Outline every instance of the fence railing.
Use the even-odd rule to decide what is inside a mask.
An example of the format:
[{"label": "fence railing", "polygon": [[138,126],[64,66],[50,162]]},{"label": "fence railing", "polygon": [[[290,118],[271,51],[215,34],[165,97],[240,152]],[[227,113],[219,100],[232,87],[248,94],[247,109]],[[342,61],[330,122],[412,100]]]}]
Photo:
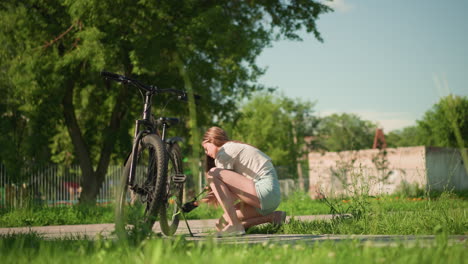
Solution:
[{"label": "fence railing", "polygon": [[[31,204],[46,206],[64,206],[77,204],[82,191],[81,182],[82,173],[78,165],[65,166],[55,165],[48,165],[32,169],[23,169],[22,174],[26,175],[20,183],[10,180],[8,172],[2,164],[0,164],[0,208],[17,208],[27,206]],[[123,170],[123,166],[110,165],[107,172],[105,179],[97,197],[97,204],[106,204],[114,201],[116,192]],[[280,179],[280,183],[281,191],[283,196],[288,196],[298,189],[301,185],[298,180],[286,179]]]},{"label": "fence railing", "polygon": [[[0,207],[5,208],[11,208],[22,207],[31,203],[38,205],[56,206],[59,205],[70,205],[78,203],[79,198],[82,190],[81,184],[81,170],[78,165],[65,166],[53,165],[49,165],[32,169],[23,170],[22,174],[26,175],[21,182],[17,182],[11,180],[5,167],[0,164]],[[97,203],[104,204],[114,201],[115,191],[123,170],[122,166],[109,166],[105,179],[97,197]]]}]

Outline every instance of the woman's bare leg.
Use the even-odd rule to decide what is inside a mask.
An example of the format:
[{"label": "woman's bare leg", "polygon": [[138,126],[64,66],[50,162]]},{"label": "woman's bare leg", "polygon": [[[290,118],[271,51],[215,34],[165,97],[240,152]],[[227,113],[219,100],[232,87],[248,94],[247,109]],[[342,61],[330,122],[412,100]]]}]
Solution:
[{"label": "woman's bare leg", "polygon": [[210,186],[219,202],[225,213],[225,220],[228,222],[227,227],[229,227],[235,231],[241,231],[245,229],[243,227],[237,216],[233,205],[238,198],[231,192],[229,190],[225,183],[222,182],[219,178],[213,177],[210,181]]},{"label": "woman's bare leg", "polygon": [[257,196],[254,183],[253,181],[235,172],[229,170],[225,170],[217,168],[212,168],[207,174],[207,179],[214,194],[219,202],[225,213],[223,218],[226,220],[227,224],[222,231],[230,232],[233,231],[243,231],[245,230],[237,215],[236,209],[234,205],[237,200],[239,199],[245,203],[260,208],[260,202]]}]

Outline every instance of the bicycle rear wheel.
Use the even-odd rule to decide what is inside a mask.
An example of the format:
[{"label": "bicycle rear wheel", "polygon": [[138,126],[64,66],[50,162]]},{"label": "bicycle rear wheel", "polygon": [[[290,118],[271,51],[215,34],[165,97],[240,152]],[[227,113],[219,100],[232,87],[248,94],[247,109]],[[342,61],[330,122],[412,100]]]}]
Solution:
[{"label": "bicycle rear wheel", "polygon": [[152,232],[152,228],[156,220],[158,211],[161,206],[165,180],[164,181],[167,170],[166,152],[160,137],[154,134],[150,134],[143,137],[138,143],[137,157],[135,167],[135,175],[133,175],[133,186],[128,186],[128,181],[130,174],[130,168],[132,160],[132,156],[127,160],[121,180],[120,189],[118,192],[117,202],[115,212],[115,229],[119,238],[128,238],[132,236],[137,239],[142,239]]},{"label": "bicycle rear wheel", "polygon": [[174,234],[178,228],[180,215],[179,208],[182,204],[185,177],[183,174],[183,169],[182,158],[180,148],[177,143],[168,145],[167,150],[169,155],[168,170],[164,193],[163,202],[159,212],[160,217],[159,219],[161,230],[166,236],[170,236]]}]

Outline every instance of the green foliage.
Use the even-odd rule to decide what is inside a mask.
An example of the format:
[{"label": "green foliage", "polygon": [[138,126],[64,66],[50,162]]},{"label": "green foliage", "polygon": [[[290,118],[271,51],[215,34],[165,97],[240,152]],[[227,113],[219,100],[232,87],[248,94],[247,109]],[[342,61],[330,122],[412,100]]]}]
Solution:
[{"label": "green foliage", "polygon": [[[468,97],[450,95],[443,98],[428,111],[424,115],[423,119],[417,122],[420,133],[419,137],[422,144],[428,146],[451,147],[462,148],[465,146],[463,142],[468,142]],[[457,140],[457,129],[461,138]]]},{"label": "green foliage", "polygon": [[241,107],[240,116],[234,126],[235,130],[230,133],[232,138],[238,140],[246,142],[255,146],[266,153],[272,158],[274,163],[278,166],[284,165],[292,162],[291,157],[288,157],[289,151],[288,147],[292,145],[292,136],[290,128],[291,123],[281,104],[281,99],[268,94],[253,97],[245,106]]},{"label": "green foliage", "polygon": [[376,125],[370,121],[362,120],[358,115],[344,113],[342,114],[334,114],[321,118],[319,125],[319,133],[325,149],[329,151],[337,151],[354,150],[367,149],[372,148]]},{"label": "green foliage", "polygon": [[[84,174],[82,201],[94,200],[110,160],[120,162],[126,157],[131,143],[130,129],[142,106],[135,91],[125,86],[115,87],[100,78],[98,72],[104,69],[129,75],[160,87],[184,88],[183,76],[180,76],[175,57],[180,58],[193,85],[193,91],[203,96],[204,101],[197,109],[200,126],[209,123],[213,119],[229,121],[238,100],[261,88],[255,85],[255,80],[264,72],[254,62],[264,47],[280,37],[300,39],[295,33],[302,29],[313,33],[318,40],[322,40],[315,23],[320,14],[332,11],[327,5],[314,1],[265,1],[261,2],[229,1],[204,2],[196,1],[107,1],[87,0],[59,1],[28,0],[24,1],[2,1],[0,12],[0,37],[3,47],[0,51],[0,90],[8,95],[0,101],[0,122],[6,139],[13,138],[0,152],[1,161],[13,172],[29,160],[36,162],[79,162]],[[165,108],[165,115],[188,116],[188,109],[177,104],[165,105],[163,100],[156,102],[156,109]],[[189,136],[187,127],[180,127],[179,134]]]},{"label": "green foliage", "polygon": [[392,148],[399,147],[405,147],[422,145],[422,142],[420,142],[420,138],[418,137],[419,129],[417,126],[410,126],[404,128],[400,130],[392,131],[385,136],[386,138],[387,146]]},{"label": "green foliage", "polygon": [[426,112],[421,120],[418,120],[416,126],[407,127],[401,130],[389,133],[387,137],[387,142],[390,147],[396,147],[415,146],[422,145],[427,146],[450,147],[461,148],[466,147],[466,142],[468,142],[468,97],[450,95],[440,99],[432,108]]},{"label": "green foliage", "polygon": [[296,165],[301,158],[308,152],[309,146],[304,137],[313,133],[310,124],[313,117],[311,116],[314,104],[307,101],[295,100],[279,95],[272,93],[259,93],[254,96],[248,101],[240,107],[239,114],[234,123],[225,123],[221,125],[226,129],[233,139],[245,142],[258,148],[271,157],[275,166],[288,168],[287,178],[297,175],[296,169]]}]

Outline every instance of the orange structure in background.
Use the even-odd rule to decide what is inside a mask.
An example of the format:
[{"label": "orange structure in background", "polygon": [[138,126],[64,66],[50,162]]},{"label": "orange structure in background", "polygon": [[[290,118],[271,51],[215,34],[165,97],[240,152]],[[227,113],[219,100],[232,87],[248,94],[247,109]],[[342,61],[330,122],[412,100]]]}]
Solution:
[{"label": "orange structure in background", "polygon": [[384,136],[383,129],[379,128],[377,128],[376,131],[373,144],[373,149],[385,149],[387,146],[387,144]]}]

